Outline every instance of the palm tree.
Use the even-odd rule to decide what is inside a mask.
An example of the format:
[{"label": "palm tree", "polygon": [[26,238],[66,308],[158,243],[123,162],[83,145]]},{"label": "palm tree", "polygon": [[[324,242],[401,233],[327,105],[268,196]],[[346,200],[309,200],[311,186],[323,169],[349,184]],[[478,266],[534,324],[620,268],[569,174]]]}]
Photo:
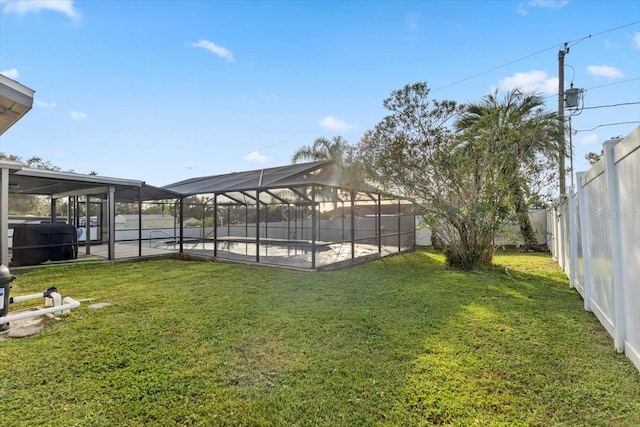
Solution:
[{"label": "palm tree", "polygon": [[347,141],[340,136],[335,136],[330,140],[324,137],[317,138],[311,146],[303,146],[296,150],[292,157],[292,162],[296,163],[300,160],[309,160],[313,161],[326,160],[331,160],[341,167],[351,147],[350,146]]},{"label": "palm tree", "polygon": [[[313,144],[309,146],[303,146],[294,152],[291,162],[296,163],[300,160],[310,160],[314,161],[327,160],[332,160],[336,167],[329,172],[335,175],[336,184],[341,187],[354,188],[365,188],[364,183],[354,149],[345,139],[340,136],[335,136],[330,139],[323,137],[316,138]],[[337,202],[336,198],[338,189],[334,188],[326,188],[321,192],[326,199],[333,199],[334,211],[337,209]]]},{"label": "palm tree", "polygon": [[337,184],[343,187],[352,188],[358,188],[362,189],[367,187],[363,177],[363,172],[357,150],[348,143],[345,139],[340,136],[335,136],[330,140],[326,138],[322,137],[317,138],[312,145],[299,147],[292,157],[293,164],[303,159],[315,161],[326,160],[332,160],[336,167],[333,172],[337,175]]},{"label": "palm tree", "polygon": [[498,96],[498,90],[484,97],[480,103],[468,105],[456,124],[458,130],[480,138],[487,137],[491,138],[499,149],[499,155],[503,157],[500,173],[503,184],[509,189],[511,202],[526,245],[539,246],[529,217],[529,207],[527,196],[533,194],[530,178],[534,175],[540,173],[540,160],[544,159],[552,163],[557,161],[557,114],[544,111],[544,99],[538,92],[524,92],[519,89],[511,89],[501,100]]}]

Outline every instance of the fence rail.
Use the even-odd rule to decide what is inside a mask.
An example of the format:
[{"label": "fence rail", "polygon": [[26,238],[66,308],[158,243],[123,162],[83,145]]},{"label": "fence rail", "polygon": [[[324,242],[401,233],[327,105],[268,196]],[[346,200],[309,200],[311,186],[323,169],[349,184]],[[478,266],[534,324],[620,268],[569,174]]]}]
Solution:
[{"label": "fence rail", "polygon": [[585,311],[592,311],[613,338],[616,351],[626,354],[640,371],[640,127],[624,138],[604,142],[603,158],[588,171],[577,173],[577,185],[571,190],[566,202],[548,212],[549,246],[554,257],[569,277],[571,286],[576,288],[584,300]]}]

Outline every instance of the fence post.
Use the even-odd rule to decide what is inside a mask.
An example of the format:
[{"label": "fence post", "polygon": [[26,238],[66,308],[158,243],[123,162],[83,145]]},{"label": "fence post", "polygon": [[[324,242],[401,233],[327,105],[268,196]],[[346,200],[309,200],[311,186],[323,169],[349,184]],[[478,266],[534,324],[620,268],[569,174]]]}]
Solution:
[{"label": "fence post", "polygon": [[552,239],[552,254],[559,266],[561,262],[559,258],[559,237],[560,233],[559,228],[559,200],[558,205],[551,207],[551,219]]},{"label": "fence post", "polygon": [[570,288],[575,288],[577,255],[577,237],[575,219],[576,201],[574,195],[574,186],[570,186],[568,196],[568,216],[567,220],[568,224],[569,240],[569,270]]},{"label": "fence post", "polygon": [[605,213],[608,220],[612,221],[611,228],[611,252],[613,279],[614,331],[614,346],[617,352],[624,353],[625,329],[625,302],[624,289],[625,285],[623,277],[621,242],[620,205],[619,185],[613,150],[619,140],[608,140],[603,145],[603,149],[605,164],[605,172],[608,196],[608,210],[610,211]]},{"label": "fence post", "polygon": [[553,254],[553,246],[552,248],[553,240],[553,234],[552,209],[547,209],[546,212],[546,240],[547,246],[552,254]]},{"label": "fence post", "polygon": [[558,229],[557,248],[557,252],[556,257],[560,266],[562,270],[566,273],[565,264],[565,220],[564,197],[562,194],[559,200],[558,211]]},{"label": "fence post", "polygon": [[590,225],[588,207],[588,199],[585,180],[586,172],[578,172],[576,175],[578,184],[577,191],[579,200],[578,201],[580,209],[579,216],[583,261],[584,283],[582,283],[583,287],[584,309],[589,312],[592,312],[591,303],[591,296],[593,285],[592,258],[591,253],[590,230]]},{"label": "fence post", "polygon": [[553,255],[556,260],[558,264],[560,264],[559,253],[559,206],[555,206],[552,210],[553,244]]}]

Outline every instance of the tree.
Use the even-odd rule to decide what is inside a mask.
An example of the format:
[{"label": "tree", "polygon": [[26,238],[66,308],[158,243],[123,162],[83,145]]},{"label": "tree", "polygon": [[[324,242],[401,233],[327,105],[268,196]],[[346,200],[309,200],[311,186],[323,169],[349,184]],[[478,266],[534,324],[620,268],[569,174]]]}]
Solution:
[{"label": "tree", "polygon": [[585,153],[585,158],[589,163],[592,166],[596,164],[602,157],[603,156],[602,151],[600,153],[590,152],[586,154]]},{"label": "tree", "polygon": [[363,173],[362,166],[356,152],[355,147],[351,146],[345,139],[340,136],[335,136],[330,140],[326,138],[322,137],[317,138],[311,146],[304,146],[295,151],[292,157],[292,163],[296,163],[300,160],[309,160],[313,161],[326,160],[331,160],[336,164],[338,175],[337,181],[339,185],[349,188],[366,188],[365,182],[363,178]]},{"label": "tree", "polygon": [[[59,171],[62,169],[59,167],[54,165],[49,161],[45,161],[41,158],[37,156],[33,156],[22,163],[27,167],[35,169],[41,169],[55,171]],[[16,160],[19,161],[21,160]]]},{"label": "tree", "polygon": [[492,262],[495,233],[508,217],[508,195],[502,184],[500,171],[506,164],[495,130],[474,125],[457,134],[451,125],[464,108],[452,100],[429,100],[429,89],[426,83],[419,82],[392,92],[382,105],[390,112],[371,130],[366,132],[358,147],[358,152],[370,178],[388,190],[412,199],[431,227],[437,229],[446,247],[447,262],[451,266],[469,269]]},{"label": "tree", "polygon": [[328,160],[334,161],[339,167],[343,166],[344,161],[350,151],[351,147],[347,141],[340,136],[335,136],[330,140],[323,137],[316,138],[313,144],[309,146],[303,146],[294,152],[292,159],[292,163],[296,163],[300,160],[309,160],[313,161]]},{"label": "tree", "polygon": [[[601,160],[604,154],[603,149],[601,149],[599,153],[595,152],[588,152],[585,156],[585,160],[587,160],[591,166],[595,165],[599,160]],[[622,135],[619,135],[608,139],[622,139]]]},{"label": "tree", "polygon": [[484,97],[480,103],[473,103],[466,106],[456,125],[459,131],[475,133],[489,131],[493,133],[504,163],[500,172],[503,184],[510,191],[510,202],[521,231],[525,244],[535,247],[539,247],[529,216],[531,200],[538,200],[542,183],[549,183],[546,174],[551,170],[555,170],[557,155],[557,114],[544,111],[544,99],[538,92],[524,92],[519,89],[512,89],[500,98],[496,89],[493,93]]},{"label": "tree", "polygon": [[[599,153],[594,152],[590,152],[586,154],[585,153],[585,158],[589,163],[591,166],[595,165],[598,161],[602,159],[604,155],[604,152],[602,148]],[[624,138],[620,135],[609,138],[609,140],[614,139],[620,139]]]},{"label": "tree", "polygon": [[[345,139],[340,136],[335,136],[330,140],[323,137],[316,138],[313,144],[309,146],[303,146],[294,152],[292,159],[292,163],[296,163],[300,160],[310,160],[314,161],[327,160],[331,160],[335,165],[335,169],[327,172],[335,176],[335,181],[338,187],[345,189],[363,189],[367,187],[363,178],[363,170],[358,158],[353,147]],[[323,188],[318,194],[326,200],[333,200],[334,207],[333,212],[337,210],[339,188]]]},{"label": "tree", "polygon": [[[50,212],[50,205],[44,197],[36,195],[15,194],[8,200],[8,211],[10,215],[45,215]],[[47,161],[43,161],[39,156],[33,156],[26,160],[18,156],[0,152],[0,160],[6,160],[20,163],[25,166],[30,168],[57,171],[61,169]]]},{"label": "tree", "polygon": [[28,168],[37,169],[49,170],[54,171],[61,171],[60,167],[54,165],[49,161],[45,161],[41,158],[37,156],[33,156],[25,160],[22,157],[11,154],[6,154],[0,151],[0,160],[4,160],[16,162],[20,163]]}]

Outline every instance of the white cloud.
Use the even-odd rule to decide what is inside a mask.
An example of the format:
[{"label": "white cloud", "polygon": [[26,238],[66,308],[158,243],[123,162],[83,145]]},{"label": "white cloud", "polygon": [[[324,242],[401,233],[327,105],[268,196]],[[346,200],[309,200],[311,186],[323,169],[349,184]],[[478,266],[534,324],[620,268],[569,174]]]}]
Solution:
[{"label": "white cloud", "polygon": [[556,9],[560,9],[567,5],[570,2],[567,0],[531,0],[527,2],[521,2],[518,4],[517,13],[523,16],[528,15],[528,8],[533,8],[537,7],[539,8]]},{"label": "white cloud", "polygon": [[37,100],[34,101],[34,102],[37,107],[44,108],[54,108],[56,107],[56,103],[54,102],[49,102]]},{"label": "white cloud", "polygon": [[87,115],[86,113],[82,112],[72,111],[70,114],[71,119],[76,120],[82,120],[86,119]]},{"label": "white cloud", "polygon": [[597,135],[593,134],[581,138],[580,143],[586,145],[593,145],[599,142],[599,139]]},{"label": "white cloud", "polygon": [[558,77],[549,77],[546,72],[538,70],[534,70],[529,72],[521,72],[508,77],[503,78],[498,84],[498,88],[509,90],[517,88],[521,89],[526,92],[535,91],[552,94],[558,91]]},{"label": "white cloud", "polygon": [[536,7],[552,9],[559,9],[567,5],[570,2],[567,0],[532,0],[528,2],[528,7]]},{"label": "white cloud", "polygon": [[640,32],[636,32],[634,35],[633,42],[634,47],[640,49]]},{"label": "white cloud", "polygon": [[221,46],[219,46],[214,43],[207,40],[200,40],[196,43],[191,43],[191,46],[196,47],[202,48],[230,62],[235,62],[235,59],[231,51]]},{"label": "white cloud", "polygon": [[332,116],[326,116],[319,122],[320,126],[327,129],[334,131],[345,131],[353,128],[347,123],[343,120],[336,118]]},{"label": "white cloud", "polygon": [[618,44],[607,39],[606,41],[605,39],[604,46],[607,48],[618,48],[622,47]]},{"label": "white cloud", "polygon": [[610,66],[604,65],[596,66],[598,65],[589,65],[587,68],[588,72],[593,75],[611,78],[623,77],[625,75],[621,71],[616,68]]},{"label": "white cloud", "polygon": [[12,69],[0,71],[0,74],[4,75],[4,76],[13,80],[15,80],[18,78],[19,74],[18,70],[14,68]]},{"label": "white cloud", "polygon": [[74,7],[73,0],[4,0],[5,5],[3,9],[4,13],[15,13],[20,15],[24,15],[30,13],[37,13],[43,10],[49,10],[62,13],[73,19],[80,19],[81,15]]},{"label": "white cloud", "polygon": [[246,154],[243,158],[248,161],[258,163],[263,163],[269,160],[269,157],[266,156],[262,154],[258,151],[253,151],[253,152]]}]

